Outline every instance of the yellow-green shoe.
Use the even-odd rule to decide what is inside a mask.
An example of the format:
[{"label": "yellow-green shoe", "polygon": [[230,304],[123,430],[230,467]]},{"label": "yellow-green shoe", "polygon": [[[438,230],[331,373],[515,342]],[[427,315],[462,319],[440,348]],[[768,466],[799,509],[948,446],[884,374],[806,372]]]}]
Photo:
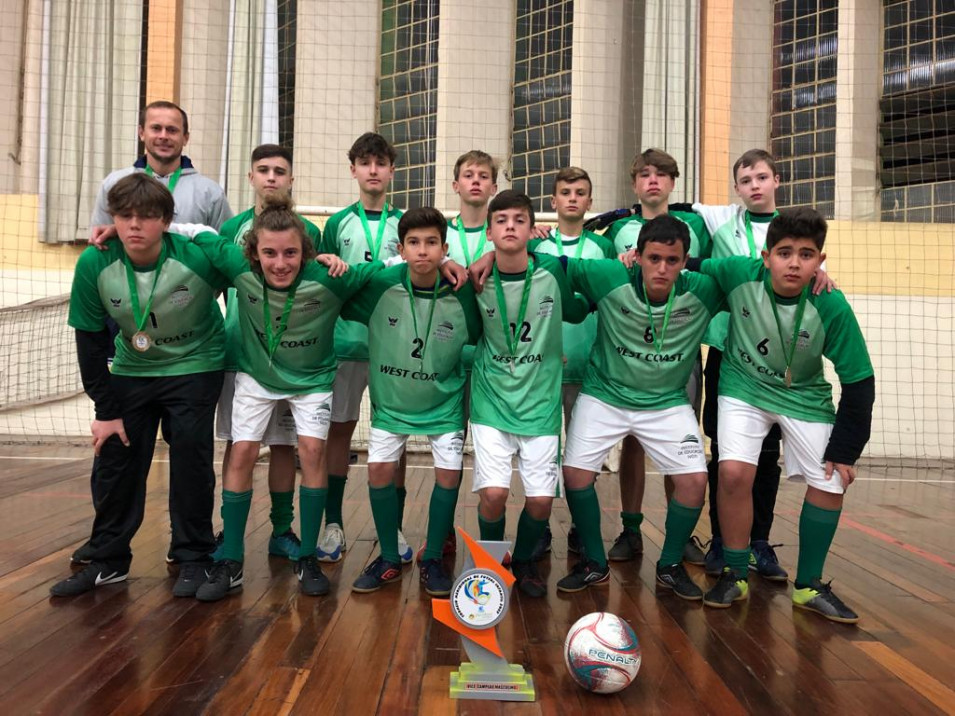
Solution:
[{"label": "yellow-green shoe", "polygon": [[746,576],[738,577],[731,568],[725,566],[718,581],[703,597],[703,604],[710,607],[721,608],[729,608],[733,602],[748,599],[748,584]]},{"label": "yellow-green shoe", "polygon": [[829,620],[841,623],[854,624],[859,621],[859,616],[839,599],[832,591],[830,583],[823,583],[818,579],[814,579],[807,588],[793,588],[792,598],[794,607],[817,613]]}]

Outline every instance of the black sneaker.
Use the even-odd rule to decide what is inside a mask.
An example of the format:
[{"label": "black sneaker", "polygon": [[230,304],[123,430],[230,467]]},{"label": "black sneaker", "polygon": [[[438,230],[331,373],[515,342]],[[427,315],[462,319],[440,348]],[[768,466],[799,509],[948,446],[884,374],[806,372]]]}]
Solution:
[{"label": "black sneaker", "polygon": [[51,596],[69,597],[79,595],[104,585],[118,583],[126,580],[128,576],[128,569],[118,570],[111,568],[108,564],[101,562],[92,562],[83,569],[76,572],[69,577],[53,585],[50,589]]},{"label": "black sneaker", "polygon": [[591,586],[608,583],[610,572],[608,564],[601,568],[596,561],[582,559],[575,564],[571,572],[556,583],[558,591],[571,593],[582,591]]},{"label": "black sneaker", "polygon": [[86,565],[91,563],[95,552],[95,551],[88,539],[85,543],[75,550],[71,556],[71,564],[78,565]]},{"label": "black sneaker", "polygon": [[532,561],[524,561],[512,560],[511,565],[512,572],[517,580],[517,585],[519,590],[528,597],[539,598],[546,596],[546,585],[539,575],[536,563]]},{"label": "black sneaker", "polygon": [[576,526],[572,525],[568,533],[567,538],[568,552],[583,555],[583,547]]},{"label": "black sneaker", "polygon": [[788,572],[780,566],[774,547],[783,545],[779,544],[772,545],[766,540],[751,541],[751,549],[749,563],[749,571],[754,571],[766,580],[783,582],[788,580]]},{"label": "black sneaker", "polygon": [[607,556],[610,561],[630,561],[643,553],[643,541],[641,532],[625,526],[608,552]]},{"label": "black sneaker", "polygon": [[232,591],[240,589],[243,582],[243,563],[233,560],[226,559],[215,562],[209,570],[207,580],[198,586],[195,596],[199,601],[210,602],[221,600]]},{"label": "black sneaker", "polygon": [[450,595],[453,584],[452,579],[445,573],[441,561],[437,559],[428,559],[421,562],[419,566],[419,573],[420,581],[426,593],[431,596],[436,597],[446,597]]},{"label": "black sneaker", "polygon": [[370,593],[378,590],[388,583],[399,581],[401,577],[401,564],[387,561],[380,556],[367,566],[353,584],[352,590],[359,593]]},{"label": "black sneaker", "polygon": [[539,561],[545,557],[545,555],[551,551],[552,543],[552,532],[549,526],[547,524],[532,553],[531,560],[534,561]]},{"label": "black sneaker", "polygon": [[671,589],[679,598],[694,601],[703,599],[703,591],[690,577],[682,564],[671,565],[665,567],[658,564],[656,568],[656,580],[658,585]]},{"label": "black sneaker", "polygon": [[694,535],[690,539],[685,545],[682,558],[685,563],[697,566],[705,566],[705,555],[707,547],[698,537]]},{"label": "black sneaker", "polygon": [[728,608],[736,601],[748,599],[748,583],[745,576],[739,577],[728,567],[724,567],[719,579],[715,585],[704,594],[703,601],[704,605],[717,608]]},{"label": "black sneaker", "polygon": [[173,596],[178,597],[195,597],[199,586],[207,580],[208,576],[207,570],[211,565],[207,563],[191,562],[186,562],[181,564],[178,577],[172,591]]},{"label": "black sneaker", "polygon": [[308,596],[323,596],[328,594],[330,590],[330,583],[327,577],[322,571],[319,561],[315,554],[311,554],[298,560],[296,568],[296,573],[300,582],[301,591]]},{"label": "black sneaker", "polygon": [[814,579],[809,587],[803,588],[794,587],[792,595],[793,606],[802,609],[815,612],[825,618],[836,622],[853,624],[859,622],[859,616],[833,593],[829,583],[823,583],[818,579]]},{"label": "black sneaker", "polygon": [[704,559],[704,571],[709,576],[719,577],[722,573],[725,566],[725,562],[721,540],[717,537],[713,537],[709,543],[709,546]]}]

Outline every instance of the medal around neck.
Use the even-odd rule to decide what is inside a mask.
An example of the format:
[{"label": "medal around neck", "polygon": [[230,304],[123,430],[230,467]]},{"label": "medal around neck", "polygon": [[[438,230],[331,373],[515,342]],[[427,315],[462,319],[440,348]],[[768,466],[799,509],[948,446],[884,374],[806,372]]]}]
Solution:
[{"label": "medal around neck", "polygon": [[138,331],[131,337],[131,344],[133,348],[139,352],[145,352],[149,350],[153,342],[149,334],[144,331]]},{"label": "medal around neck", "polygon": [[536,697],[532,676],[520,665],[507,663],[497,639],[495,628],[505,617],[510,604],[510,593],[515,580],[514,576],[502,566],[501,561],[510,546],[509,542],[476,541],[461,529],[456,528],[467,548],[463,569],[453,584],[450,599],[432,599],[433,618],[460,633],[466,654],[470,660],[461,664],[459,670],[452,672],[450,682],[450,698],[510,701],[535,701]]}]

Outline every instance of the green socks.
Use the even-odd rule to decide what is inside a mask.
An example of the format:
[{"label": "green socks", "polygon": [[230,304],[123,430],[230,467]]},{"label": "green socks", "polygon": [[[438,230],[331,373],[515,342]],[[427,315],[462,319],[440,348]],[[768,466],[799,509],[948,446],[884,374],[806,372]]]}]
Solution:
[{"label": "green socks", "polygon": [[224,539],[222,547],[221,558],[242,562],[244,558],[244,537],[253,494],[252,490],[241,492],[234,492],[227,490],[222,491],[222,510]]},{"label": "green socks", "polygon": [[315,554],[319,531],[330,490],[326,488],[312,488],[302,485],[299,490],[300,510],[301,540],[300,555],[304,557]]},{"label": "green socks", "polygon": [[597,563],[601,569],[606,568],[607,562],[606,555],[601,534],[601,519],[599,503],[594,484],[590,485],[584,488],[575,490],[566,488],[566,498],[573,522],[580,536],[587,558]]},{"label": "green socks", "polygon": [[369,493],[373,517],[378,535],[380,552],[383,560],[400,565],[401,561],[398,549],[398,507],[399,503],[396,486],[392,483],[383,487],[377,488],[369,486]]},{"label": "green socks", "polygon": [[452,527],[459,489],[447,489],[436,483],[433,489],[430,501],[426,545],[423,555],[423,559],[441,559],[443,552],[443,546],[446,536]]},{"label": "green socks", "polygon": [[484,520],[479,511],[478,518],[480,537],[481,541],[503,541],[505,536],[505,516],[502,516],[499,520],[493,521]]},{"label": "green socks", "polygon": [[813,579],[821,579],[826,558],[839,522],[841,510],[829,510],[804,502],[799,523],[799,549],[796,579],[795,583],[798,588],[808,587]]},{"label": "green socks", "polygon": [[548,520],[538,520],[531,517],[525,508],[521,513],[518,526],[513,555],[513,561],[524,562],[529,561],[540,538],[548,524]]},{"label": "green socks", "polygon": [[272,534],[275,536],[283,535],[291,529],[294,516],[293,500],[294,496],[294,491],[284,492],[270,492],[271,502],[270,520],[272,524]]},{"label": "green socks", "polygon": [[343,517],[342,513],[343,505],[343,498],[347,480],[347,476],[343,475],[329,475],[328,480],[329,485],[328,490],[328,497],[325,512],[325,518],[326,524],[335,523],[343,527]]},{"label": "green socks", "polygon": [[736,550],[728,548],[724,546],[723,551],[726,565],[734,572],[738,579],[748,579],[749,559],[751,551],[749,546],[741,550]]},{"label": "green socks", "polygon": [[672,499],[668,506],[665,527],[665,539],[658,564],[665,567],[678,564],[682,561],[683,550],[695,527],[702,510],[702,506],[693,508],[680,504],[676,499]]},{"label": "green socks", "polygon": [[397,525],[399,530],[403,528],[403,517],[407,492],[406,488],[402,486],[403,487],[396,487],[397,501]]},{"label": "green socks", "polygon": [[637,532],[640,532],[644,517],[642,513],[634,513],[622,512],[620,513],[622,520],[623,526],[631,529]]}]

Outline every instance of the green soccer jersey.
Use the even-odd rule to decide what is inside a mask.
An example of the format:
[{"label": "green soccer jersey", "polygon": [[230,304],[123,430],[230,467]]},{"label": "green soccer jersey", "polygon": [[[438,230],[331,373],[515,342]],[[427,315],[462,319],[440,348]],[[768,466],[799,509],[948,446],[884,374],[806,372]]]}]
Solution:
[{"label": "green soccer jersey", "polygon": [[[235,300],[236,290],[232,288],[227,290],[226,303],[225,326],[225,370],[235,372],[238,368],[238,353],[241,336],[239,326],[238,312]],[[251,228],[255,216],[253,207],[227,221],[219,230],[220,235],[233,240],[238,245],[244,247],[246,234]],[[316,248],[320,245],[321,233],[318,227],[308,220],[300,216],[305,226],[306,232]]]},{"label": "green soccer jersey", "polygon": [[397,434],[441,434],[464,429],[464,393],[465,373],[461,358],[464,345],[475,343],[480,335],[481,324],[473,289],[469,284],[456,292],[443,280],[435,297],[434,289],[413,288],[409,297],[408,264],[401,264],[386,269],[375,276],[364,290],[348,303],[342,317],[367,324],[369,335],[369,387],[372,410],[372,426]]},{"label": "green soccer jersey", "polygon": [[[716,279],[727,296],[730,317],[729,328],[721,369],[719,393],[771,412],[806,421],[834,423],[835,415],[830,385],[824,377],[823,357],[831,359],[841,383],[856,383],[874,374],[862,333],[850,306],[841,291],[824,292],[815,297],[809,290],[797,331],[795,324],[800,298],[774,297],[779,320],[777,324],[767,270],[761,260],[738,256],[704,261],[702,271]],[[790,352],[791,387],[787,387],[785,377]],[[795,332],[795,348],[791,349]]]},{"label": "green soccer jersey", "polygon": [[[590,314],[579,324],[564,322],[563,327],[563,348],[565,360],[562,379],[564,384],[580,384],[583,380],[591,351],[597,334],[597,314]],[[615,258],[616,254],[612,243],[604,237],[587,231],[580,237],[569,238],[559,234],[558,230],[554,227],[549,238],[537,244],[534,250],[539,253],[554,255],[561,255],[577,259],[594,259]]]},{"label": "green soccer jersey", "polygon": [[[583,300],[573,296],[561,260],[545,254],[532,254],[533,271],[513,274],[490,275],[478,300],[484,332],[477,348],[472,378],[471,421],[509,433],[526,436],[558,435],[561,427],[562,325],[562,320],[581,321],[586,315],[588,308]],[[503,325],[505,319],[509,326],[507,335]],[[525,306],[524,316],[520,316],[522,302]],[[498,294],[503,294],[503,310]]]},{"label": "green soccer jersey", "polygon": [[[118,240],[109,241],[105,252],[90,246],[81,254],[74,273],[68,323],[75,329],[92,332],[102,331],[108,316],[118,324],[120,331],[115,340],[116,352],[111,371],[118,375],[145,377],[175,376],[223,369],[224,332],[221,312],[215,300],[216,293],[228,285],[226,278],[214,267],[203,252],[186,238],[175,234],[165,233],[162,239],[163,246],[159,261],[149,267],[135,267],[127,259],[122,243]],[[135,285],[140,316],[146,318],[142,329],[151,339],[147,350],[140,352],[131,346],[131,339],[139,331],[131,298],[130,281]]]},{"label": "green soccer jersey", "polygon": [[[402,213],[386,204],[384,212],[366,211],[363,222],[358,202],[333,215],[326,223],[320,253],[333,253],[352,266],[363,263],[390,258],[398,255],[398,239],[397,226]],[[356,322],[340,320],[335,328],[335,350],[339,360],[356,361],[368,361],[368,331],[366,326]]]},{"label": "green soccer jersey", "polygon": [[462,227],[460,216],[448,222],[449,226],[447,234],[448,256],[457,263],[468,268],[472,263],[485,254],[493,251],[494,247],[491,241],[487,238],[487,229],[486,224],[480,227],[466,228]]},{"label": "green soccer jersey", "polygon": [[[712,238],[712,249],[709,255],[701,258],[723,258],[731,256],[747,256],[757,259],[765,245],[768,227],[774,214],[752,214],[740,205],[708,205],[696,203],[692,206],[695,213],[702,218]],[[729,313],[723,312],[714,317],[704,337],[703,343],[723,351],[729,324]]]},{"label": "green soccer jersey", "polygon": [[[708,258],[712,249],[710,233],[703,219],[695,213],[689,212],[673,211],[668,214],[688,225],[690,236],[690,246],[689,255],[698,258]],[[615,221],[605,235],[612,242],[618,254],[637,248],[640,230],[647,220],[641,214]]]},{"label": "green soccer jersey", "polygon": [[[229,239],[206,233],[193,239],[235,286],[239,325],[240,348],[237,358],[237,369],[252,376],[260,385],[274,393],[296,395],[331,391],[337,367],[333,341],[334,327],[344,303],[360,290],[383,265],[379,262],[365,263],[354,266],[340,278],[330,278],[326,266],[311,261],[306,263],[291,289],[281,290],[267,287],[261,275],[253,271],[241,248]],[[266,321],[270,323],[269,332],[277,344],[270,352]],[[282,318],[287,309],[286,328],[282,329]]]},{"label": "green soccer jersey", "polygon": [[705,328],[723,304],[723,294],[714,280],[706,276],[684,272],[677,277],[667,322],[667,301],[653,303],[647,299],[639,266],[629,270],[617,260],[571,261],[568,271],[572,288],[598,307],[598,327],[597,336],[583,382],[582,392],[613,406],[630,410],[658,410],[689,403],[686,385],[693,368]]}]

